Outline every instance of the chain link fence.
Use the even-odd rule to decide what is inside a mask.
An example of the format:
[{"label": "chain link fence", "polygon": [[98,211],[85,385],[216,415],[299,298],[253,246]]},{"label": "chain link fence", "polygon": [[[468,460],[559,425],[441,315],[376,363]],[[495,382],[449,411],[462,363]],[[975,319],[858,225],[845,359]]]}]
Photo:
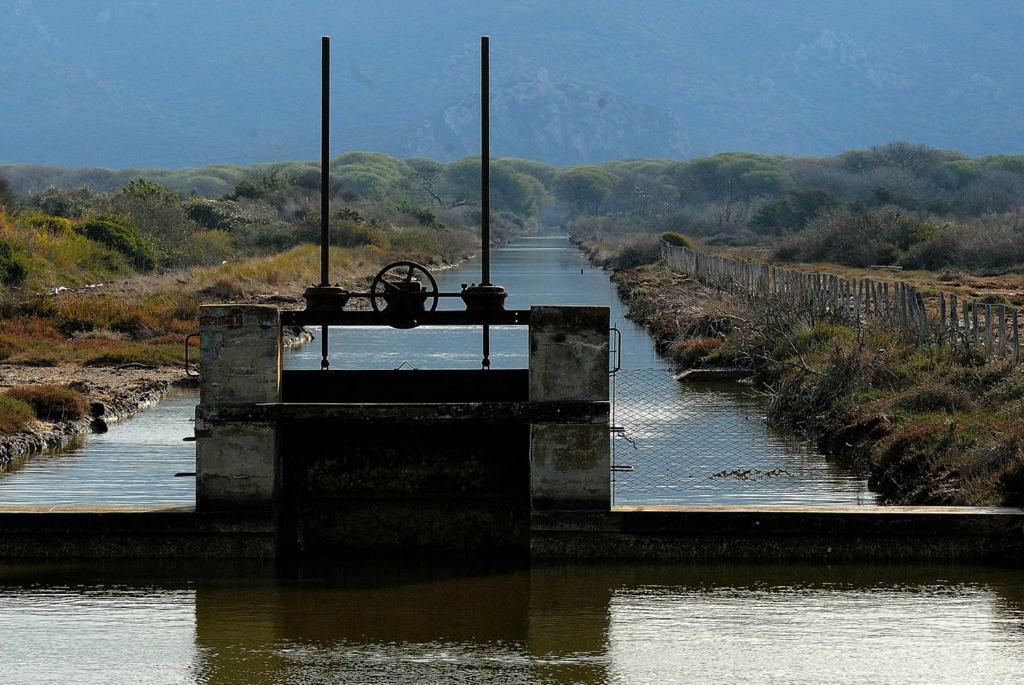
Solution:
[{"label": "chain link fence", "polygon": [[852,504],[872,502],[864,478],[834,464],[803,441],[771,429],[765,421],[763,400],[752,390],[738,383],[679,383],[668,369],[621,369],[612,375],[612,488],[614,505],[686,504]]}]

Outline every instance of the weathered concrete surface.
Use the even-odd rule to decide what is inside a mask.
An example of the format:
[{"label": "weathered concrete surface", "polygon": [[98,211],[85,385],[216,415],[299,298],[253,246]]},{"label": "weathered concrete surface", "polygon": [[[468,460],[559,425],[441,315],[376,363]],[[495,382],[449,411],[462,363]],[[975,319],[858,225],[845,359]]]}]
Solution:
[{"label": "weathered concrete surface", "polygon": [[607,511],[610,503],[609,441],[608,424],[604,423],[591,425],[534,424],[531,429],[531,502],[534,510],[555,509],[592,509]]},{"label": "weathered concrete surface", "polygon": [[200,339],[200,401],[196,418],[196,499],[199,509],[206,511],[273,506],[278,490],[279,465],[274,425],[260,422],[239,422],[231,424],[212,424],[203,420],[204,413],[222,403],[255,403],[276,402],[280,397],[281,363],[282,348],[279,311],[276,307],[252,305],[204,305],[199,309]]},{"label": "weathered concrete surface", "polygon": [[606,307],[576,306],[536,306],[531,309],[529,336],[529,398],[534,401],[607,401],[609,396],[609,340],[610,310]]},{"label": "weathered concrete surface", "polygon": [[275,523],[272,517],[241,514],[206,516],[198,513],[191,507],[159,505],[150,506],[16,505],[1,505],[0,510],[0,559],[27,558],[248,558],[272,558],[275,553]]},{"label": "weathered concrete surface", "polygon": [[273,402],[279,399],[281,359],[280,315],[277,307],[256,305],[201,305],[199,309],[198,319],[200,328],[200,401],[204,403],[245,402]]},{"label": "weathered concrete surface", "polygon": [[[532,307],[529,342],[529,395],[532,402],[607,402],[609,398],[609,309],[605,307],[558,307]],[[599,424],[587,425],[563,423],[534,424],[531,429],[530,470],[531,503],[534,509],[576,509],[607,510],[610,503],[610,451],[607,418]]]},{"label": "weathered concrete surface", "polygon": [[537,559],[634,559],[638,560],[797,559],[820,561],[863,559],[987,559],[1024,562],[1024,509],[953,507],[888,507],[866,506],[835,507],[763,506],[665,506],[661,507],[618,507],[607,513],[585,512],[534,512],[531,522],[531,555]]},{"label": "weathered concrete surface", "polygon": [[197,504],[202,510],[271,507],[278,494],[280,464],[277,453],[276,430],[274,424],[250,422],[211,425],[203,418],[204,409],[199,407],[195,425],[197,457]]}]

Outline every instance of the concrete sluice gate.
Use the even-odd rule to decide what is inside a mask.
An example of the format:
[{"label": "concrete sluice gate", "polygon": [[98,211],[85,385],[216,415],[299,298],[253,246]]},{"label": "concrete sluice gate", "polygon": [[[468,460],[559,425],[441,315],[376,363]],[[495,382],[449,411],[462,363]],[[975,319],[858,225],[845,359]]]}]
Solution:
[{"label": "concrete sluice gate", "polygon": [[220,557],[225,558],[318,556],[340,561],[374,555],[515,555],[536,560],[720,560],[985,559],[1018,563],[1024,558],[1024,510],[1008,508],[843,506],[611,506],[609,424],[609,310],[604,307],[536,306],[527,311],[437,311],[430,318],[435,325],[528,325],[528,368],[505,370],[283,370],[281,332],[284,325],[380,325],[374,312],[290,312],[266,306],[208,305],[200,310],[200,403],[196,410],[196,506],[83,506],[11,505],[0,507],[0,558]]},{"label": "concrete sluice gate", "polygon": [[274,522],[276,554],[328,554],[341,550],[527,552],[531,539],[531,516],[536,512],[608,512],[610,508],[609,401],[609,310],[605,307],[543,306],[499,315],[529,327],[529,361],[527,370],[283,370],[280,334],[283,313],[270,306],[202,306],[201,311],[201,383],[196,425],[196,511],[202,514],[261,512]]}]

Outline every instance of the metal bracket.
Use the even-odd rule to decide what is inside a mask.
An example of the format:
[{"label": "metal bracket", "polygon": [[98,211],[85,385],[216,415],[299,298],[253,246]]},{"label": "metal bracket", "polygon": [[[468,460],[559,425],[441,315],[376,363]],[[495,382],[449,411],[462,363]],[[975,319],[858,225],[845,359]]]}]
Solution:
[{"label": "metal bracket", "polygon": [[196,377],[200,376],[200,372],[192,370],[189,351],[190,349],[190,343],[193,338],[199,339],[200,335],[199,333],[193,333],[186,336],[184,340],[184,366],[186,375],[192,377]]},{"label": "metal bracket", "polygon": [[622,337],[621,330],[614,326],[609,329],[611,335],[609,336],[615,338],[615,342],[610,351],[613,356],[614,362],[609,374],[614,374],[621,369],[621,357]]}]

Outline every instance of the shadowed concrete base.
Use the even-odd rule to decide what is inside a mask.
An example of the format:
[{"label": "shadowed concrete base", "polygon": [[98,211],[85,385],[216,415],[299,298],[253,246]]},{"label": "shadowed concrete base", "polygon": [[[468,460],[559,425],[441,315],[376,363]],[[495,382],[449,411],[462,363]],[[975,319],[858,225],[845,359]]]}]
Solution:
[{"label": "shadowed concrete base", "polygon": [[752,505],[748,506],[654,506],[616,507],[607,513],[579,512],[534,512],[531,519],[531,557],[535,559],[684,560],[741,559],[756,560],[795,559],[818,561],[864,559],[959,559],[1024,560],[1024,509],[965,507],[892,507],[870,506],[826,507]]},{"label": "shadowed concrete base", "polygon": [[[710,560],[719,559],[828,561],[863,559],[893,559],[990,560],[1020,562],[1024,559],[1024,510],[999,508],[937,507],[662,506],[658,507],[620,507],[608,512],[579,511],[534,512],[531,518],[529,557],[536,560]],[[190,507],[166,506],[0,505],[0,558],[273,558],[277,552],[274,517],[255,514],[201,514]]]}]

